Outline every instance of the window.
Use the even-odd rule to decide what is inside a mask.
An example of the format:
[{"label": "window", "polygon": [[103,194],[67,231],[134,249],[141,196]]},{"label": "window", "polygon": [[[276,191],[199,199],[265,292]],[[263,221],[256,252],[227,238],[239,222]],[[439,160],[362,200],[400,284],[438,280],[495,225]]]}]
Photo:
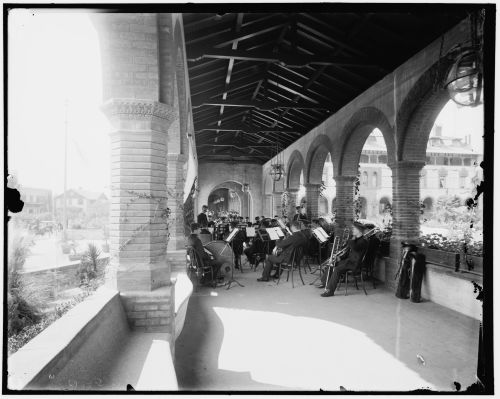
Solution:
[{"label": "window", "polygon": [[464,158],[463,161],[463,165],[466,166],[471,166],[471,158]]},{"label": "window", "polygon": [[461,166],[462,164],[462,159],[457,157],[452,157],[451,160],[450,165],[455,166]]},{"label": "window", "polygon": [[466,177],[462,176],[460,176],[459,180],[459,184],[461,189],[465,188],[466,184]]},{"label": "window", "polygon": [[360,161],[360,163],[368,163],[369,161],[369,157],[365,154],[361,154]]},{"label": "window", "polygon": [[378,176],[377,172],[373,172],[372,179],[372,185],[373,187],[377,187],[378,185]]},{"label": "window", "polygon": [[362,174],[362,179],[361,181],[362,185],[367,185],[368,183],[368,174],[365,170]]},{"label": "window", "polygon": [[378,158],[378,162],[384,164],[388,163],[387,162],[387,155],[379,155]]},{"label": "window", "polygon": [[436,164],[439,165],[448,165],[448,158],[446,157],[441,157],[443,156],[439,157],[439,156],[435,158],[436,160]]},{"label": "window", "polygon": [[372,163],[376,163],[378,162],[377,155],[370,155],[369,159],[370,161],[368,162]]},{"label": "window", "polygon": [[426,156],[426,164],[434,164],[434,158],[429,157],[431,156]]},{"label": "window", "polygon": [[446,188],[446,177],[444,176],[440,176],[439,179],[439,188],[442,189]]}]

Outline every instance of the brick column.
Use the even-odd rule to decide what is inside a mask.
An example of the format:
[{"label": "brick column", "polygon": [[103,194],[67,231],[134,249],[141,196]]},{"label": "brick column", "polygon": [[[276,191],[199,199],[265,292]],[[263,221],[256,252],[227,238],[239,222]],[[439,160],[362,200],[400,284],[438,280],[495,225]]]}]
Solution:
[{"label": "brick column", "polygon": [[288,191],[289,195],[288,206],[288,212],[287,214],[289,221],[292,221],[294,216],[296,212],[296,208],[298,199],[298,195],[299,189],[297,188],[289,188]]},{"label": "brick column", "polygon": [[154,200],[139,197],[152,195],[159,198],[167,196],[165,180],[167,168],[166,155],[167,144],[166,129],[169,123],[170,113],[169,107],[164,104],[148,100],[113,100],[107,101],[103,108],[113,126],[111,134],[112,162],[112,180],[110,228],[110,243],[111,255],[118,259],[117,289],[123,291],[152,290],[169,283],[170,273],[165,261],[166,243],[166,222],[161,217],[161,210],[166,208],[167,202],[163,199],[158,206]]},{"label": "brick column", "polygon": [[336,227],[336,234],[346,227],[350,227],[354,219],[354,183],[356,179],[356,176],[335,176],[336,186],[336,209],[337,209],[335,221]]},{"label": "brick column", "polygon": [[168,250],[176,250],[185,249],[185,239],[183,206],[184,186],[185,179],[184,170],[187,160],[187,156],[184,154],[168,154],[167,159],[167,180],[166,178],[168,193],[168,206],[171,211],[169,225],[169,233]]},{"label": "brick column", "polygon": [[275,215],[282,216],[282,192],[274,192],[272,193],[273,207],[273,216]]},{"label": "brick column", "polygon": [[[108,284],[119,290],[130,327],[134,330],[149,332],[163,332],[173,335],[175,326],[174,313],[174,287],[170,278],[170,268],[166,260],[167,232],[164,211],[167,207],[167,175],[168,131],[177,111],[159,99],[160,87],[158,36],[158,19],[156,14],[146,13],[98,13],[91,16],[99,35],[103,73],[103,109],[111,123],[111,181],[110,238],[111,260],[106,275]],[[173,338],[170,342],[173,348]]]},{"label": "brick column", "polygon": [[426,162],[410,161],[401,161],[390,165],[392,170],[393,210],[393,220],[392,224],[393,228],[390,247],[390,258],[386,263],[386,283],[389,288],[395,288],[394,275],[397,271],[401,250],[401,242],[407,240],[411,241],[417,240],[420,234],[420,172]]},{"label": "brick column", "polygon": [[319,190],[322,184],[310,183],[305,184],[306,192],[307,209],[307,213],[309,220],[316,218],[318,218],[319,198]]}]

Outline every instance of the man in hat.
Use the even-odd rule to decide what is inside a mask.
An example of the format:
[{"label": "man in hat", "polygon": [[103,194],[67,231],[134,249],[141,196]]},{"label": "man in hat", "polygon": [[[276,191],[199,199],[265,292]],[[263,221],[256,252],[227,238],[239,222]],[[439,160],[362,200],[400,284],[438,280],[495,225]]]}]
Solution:
[{"label": "man in hat", "polygon": [[208,207],[207,205],[203,205],[202,207],[202,211],[197,217],[197,222],[200,226],[200,227],[204,228],[208,226],[208,221],[207,217]]},{"label": "man in hat", "polygon": [[354,271],[361,267],[361,263],[368,247],[368,241],[363,236],[365,230],[365,226],[362,223],[354,222],[352,228],[353,237],[348,242],[348,252],[340,258],[337,258],[337,264],[333,269],[333,274],[331,271],[329,281],[326,282],[327,272],[327,268],[324,272],[321,279],[322,284],[317,288],[325,288],[326,283],[326,288],[325,292],[320,295],[323,297],[328,297],[333,296],[341,275],[348,270]]}]

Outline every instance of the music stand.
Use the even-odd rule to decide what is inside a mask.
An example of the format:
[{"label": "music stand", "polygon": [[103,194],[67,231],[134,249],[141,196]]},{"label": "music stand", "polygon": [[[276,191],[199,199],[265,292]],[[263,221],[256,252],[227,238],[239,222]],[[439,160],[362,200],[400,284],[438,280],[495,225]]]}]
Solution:
[{"label": "music stand", "polygon": [[221,251],[221,254],[224,249],[224,248],[230,244],[232,255],[231,273],[231,277],[227,283],[226,282],[227,287],[226,290],[228,290],[231,288],[231,284],[234,283],[238,284],[241,288],[245,286],[243,285],[234,278],[235,256],[233,248],[233,240],[236,235],[239,231],[239,229],[235,228],[224,241],[226,242],[226,244]]},{"label": "music stand", "polygon": [[325,230],[321,227],[316,228],[311,231],[313,235],[317,241],[319,246],[318,249],[318,259],[319,263],[317,267],[310,273],[312,274],[316,273],[319,269],[321,276],[321,263],[322,261],[321,256],[321,252],[322,244],[323,244],[328,241],[329,237]]}]

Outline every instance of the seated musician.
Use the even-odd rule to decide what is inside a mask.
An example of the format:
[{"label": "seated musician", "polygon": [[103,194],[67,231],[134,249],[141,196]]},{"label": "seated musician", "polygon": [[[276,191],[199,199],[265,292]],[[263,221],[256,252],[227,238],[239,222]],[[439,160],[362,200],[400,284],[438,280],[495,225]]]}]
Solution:
[{"label": "seated musician", "polygon": [[[200,239],[198,235],[200,232],[200,226],[196,223],[192,223],[190,227],[191,229],[191,234],[188,238],[188,246],[192,248],[197,254],[199,259],[202,261],[204,266],[210,266],[212,269],[214,277],[215,279],[219,275],[220,269],[223,263],[223,260],[216,260],[211,257],[204,248]],[[202,283],[210,283],[210,281],[202,281]]]},{"label": "seated musician", "polygon": [[258,215],[256,218],[255,216],[255,221],[253,225],[253,226],[258,227],[260,226],[260,218]]},{"label": "seated musician", "polygon": [[208,222],[207,227],[212,228],[216,227],[215,226],[215,223],[213,219],[213,216],[212,215],[208,215]]},{"label": "seated musician", "polygon": [[276,247],[283,249],[280,255],[269,255],[267,258],[263,273],[261,278],[257,279],[257,281],[269,281],[269,277],[275,278],[278,276],[276,272],[272,277],[270,274],[274,266],[283,262],[290,262],[293,250],[300,247],[305,248],[308,242],[306,237],[300,229],[299,221],[293,221],[291,224],[291,228],[292,234],[284,239],[276,242]]},{"label": "seated musician", "polygon": [[353,271],[360,267],[364,255],[368,247],[368,240],[363,237],[364,232],[366,227],[362,224],[358,222],[354,222],[352,228],[353,238],[348,241],[348,252],[340,258],[337,258],[337,264],[330,273],[330,278],[327,284],[326,282],[328,266],[325,270],[321,279],[321,284],[318,288],[324,288],[326,283],[326,291],[320,295],[323,297],[328,297],[333,296],[339,281],[340,275],[348,270]]},{"label": "seated musician", "polygon": [[208,225],[208,221],[207,217],[208,207],[207,205],[203,205],[202,208],[202,212],[198,215],[197,219],[197,223],[201,226],[206,226]]},{"label": "seated musician", "polygon": [[[235,262],[234,264],[236,269],[240,269],[240,257],[243,253],[243,244],[245,237],[243,231],[239,230],[235,237],[232,240],[231,244],[234,255]],[[227,238],[235,228],[238,228],[238,222],[233,220],[230,224],[230,232],[226,233],[224,238]]]},{"label": "seated musician", "polygon": [[247,217],[245,217],[245,223],[246,223],[248,227],[252,227],[252,222],[251,224],[250,219],[247,215]]}]

